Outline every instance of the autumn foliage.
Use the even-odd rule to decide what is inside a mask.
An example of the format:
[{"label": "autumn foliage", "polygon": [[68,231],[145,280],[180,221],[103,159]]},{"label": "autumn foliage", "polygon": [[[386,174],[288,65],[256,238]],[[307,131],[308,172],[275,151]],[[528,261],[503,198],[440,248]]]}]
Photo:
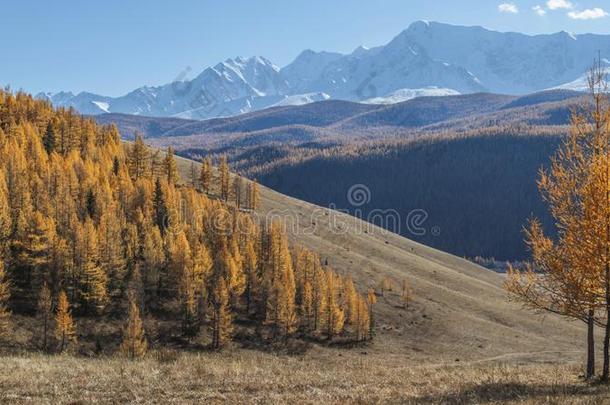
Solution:
[{"label": "autumn foliage", "polygon": [[140,357],[148,345],[140,316],[169,318],[176,325],[171,333],[187,341],[198,338],[216,350],[230,344],[239,323],[256,326],[261,339],[281,340],[303,336],[360,341],[370,338],[368,322],[371,308],[351,283],[323,264],[314,252],[290,245],[280,223],[260,225],[249,213],[260,204],[257,184],[231,174],[225,158],[216,169],[206,159],[199,172],[191,167],[191,179],[184,185],[179,176],[177,161],[171,149],[163,153],[149,149],[138,135],[132,144],[123,145],[115,126],[98,126],[94,121],[64,109],[54,110],[47,102],[35,100],[26,94],[0,91],[0,258],[0,325],[0,332],[8,328],[11,312],[28,316],[39,312],[42,346],[48,347],[47,331],[54,321],[56,345],[60,351],[77,341],[76,319],[114,319],[127,317],[121,351],[130,357]]}]

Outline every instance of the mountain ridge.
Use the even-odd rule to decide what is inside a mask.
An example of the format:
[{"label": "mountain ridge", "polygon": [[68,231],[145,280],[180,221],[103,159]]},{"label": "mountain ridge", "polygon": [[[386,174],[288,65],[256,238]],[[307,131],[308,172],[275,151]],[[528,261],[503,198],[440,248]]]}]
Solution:
[{"label": "mountain ridge", "polygon": [[231,58],[205,69],[191,80],[183,79],[159,86],[138,88],[120,97],[113,98],[84,92],[75,95],[69,92],[41,93],[37,97],[46,99],[57,106],[74,108],[84,114],[122,113],[136,115],[198,119],[234,116],[279,105],[298,105],[330,99],[385,104],[405,101],[417,96],[431,96],[485,92],[519,95],[555,88],[582,90],[581,79],[593,59],[599,55],[604,61],[610,59],[610,36],[594,34],[573,35],[565,32],[535,35],[494,31],[481,27],[469,27],[417,20],[386,44],[371,48],[360,46],[347,55],[334,52],[305,50],[298,55],[293,62],[281,68],[262,56]]}]

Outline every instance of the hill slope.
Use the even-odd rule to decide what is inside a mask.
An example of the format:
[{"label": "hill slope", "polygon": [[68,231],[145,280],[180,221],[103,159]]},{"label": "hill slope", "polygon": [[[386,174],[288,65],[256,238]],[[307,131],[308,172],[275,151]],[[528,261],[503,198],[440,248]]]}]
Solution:
[{"label": "hill slope", "polygon": [[[329,265],[344,274],[350,273],[360,288],[375,285],[383,277],[391,277],[396,285],[405,277],[411,283],[415,292],[415,302],[409,310],[399,308],[398,294],[391,292],[380,298],[376,308],[378,338],[370,349],[373,353],[402,356],[425,361],[484,360],[502,359],[513,360],[575,360],[582,356],[581,346],[584,341],[584,328],[552,316],[544,317],[531,314],[516,304],[508,302],[506,294],[502,287],[503,277],[465,260],[422,245],[349,216],[283,195],[268,188],[261,186],[261,208],[257,214],[263,220],[280,217],[286,222],[288,232],[302,244],[317,251]],[[190,167],[191,160],[179,159],[180,168],[185,177]]]}]

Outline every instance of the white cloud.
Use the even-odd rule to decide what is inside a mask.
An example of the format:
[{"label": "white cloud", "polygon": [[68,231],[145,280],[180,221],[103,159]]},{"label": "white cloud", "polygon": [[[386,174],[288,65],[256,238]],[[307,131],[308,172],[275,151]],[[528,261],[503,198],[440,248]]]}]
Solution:
[{"label": "white cloud", "polygon": [[546,4],[547,4],[547,6],[550,10],[563,9],[573,9],[574,5],[568,0],[548,0]]},{"label": "white cloud", "polygon": [[532,8],[532,9],[537,15],[542,16],[546,15],[547,12],[542,6],[538,5],[537,5]]},{"label": "white cloud", "polygon": [[606,11],[600,8],[594,8],[592,9],[586,9],[582,11],[573,11],[568,13],[568,16],[573,19],[582,20],[598,19],[605,17],[609,15]]},{"label": "white cloud", "polygon": [[519,11],[518,7],[515,4],[511,3],[503,3],[498,6],[498,10],[503,13],[508,13],[517,14]]}]

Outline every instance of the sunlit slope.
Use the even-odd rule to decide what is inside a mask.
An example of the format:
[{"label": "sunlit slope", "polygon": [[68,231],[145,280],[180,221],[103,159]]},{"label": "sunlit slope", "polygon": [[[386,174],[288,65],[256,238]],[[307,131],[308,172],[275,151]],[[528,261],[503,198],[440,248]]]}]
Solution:
[{"label": "sunlit slope", "polygon": [[[255,213],[262,220],[282,218],[294,241],[319,253],[323,261],[340,272],[351,274],[361,290],[374,286],[384,277],[391,277],[395,290],[379,296],[375,311],[378,338],[369,350],[416,359],[429,359],[434,361],[527,360],[577,360],[583,356],[584,328],[579,323],[571,323],[554,316],[536,315],[509,301],[502,287],[503,277],[463,259],[422,245],[349,216],[286,196],[261,186],[261,208]],[[413,287],[415,300],[408,310],[402,309],[399,297],[400,282],[406,278]],[[179,166],[184,177],[190,170],[191,161],[179,158]]]}]

